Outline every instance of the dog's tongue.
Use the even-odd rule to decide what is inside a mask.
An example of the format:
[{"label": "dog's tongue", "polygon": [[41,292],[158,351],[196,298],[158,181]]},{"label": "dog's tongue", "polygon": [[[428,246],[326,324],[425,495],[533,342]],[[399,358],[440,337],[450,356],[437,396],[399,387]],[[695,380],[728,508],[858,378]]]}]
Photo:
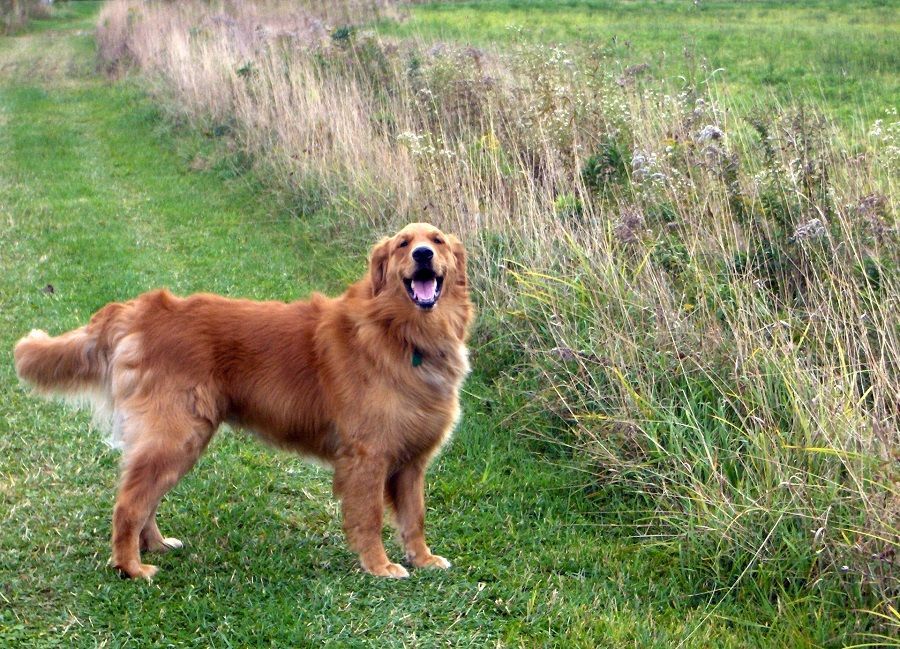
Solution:
[{"label": "dog's tongue", "polygon": [[413,280],[412,287],[416,299],[422,301],[430,301],[434,299],[436,290],[437,282],[435,278],[424,280]]}]

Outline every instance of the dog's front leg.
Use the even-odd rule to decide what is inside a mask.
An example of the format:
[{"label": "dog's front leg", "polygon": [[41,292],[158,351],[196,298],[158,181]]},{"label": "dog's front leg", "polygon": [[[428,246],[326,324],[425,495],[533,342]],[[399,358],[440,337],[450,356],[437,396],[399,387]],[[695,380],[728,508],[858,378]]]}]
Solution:
[{"label": "dog's front leg", "polygon": [[424,529],[425,504],[424,500],[425,462],[419,461],[404,466],[387,481],[387,492],[395,508],[397,525],[401,541],[405,547],[407,560],[416,567],[432,567],[445,569],[450,567],[450,562],[441,556],[432,554],[425,540]]},{"label": "dog's front leg", "polygon": [[364,452],[339,459],[335,464],[334,491],[342,500],[343,527],[350,548],[359,554],[361,564],[364,570],[376,576],[400,578],[409,577],[406,569],[388,559],[382,541],[382,533],[384,505],[383,500],[384,486],[387,475],[387,462]]}]

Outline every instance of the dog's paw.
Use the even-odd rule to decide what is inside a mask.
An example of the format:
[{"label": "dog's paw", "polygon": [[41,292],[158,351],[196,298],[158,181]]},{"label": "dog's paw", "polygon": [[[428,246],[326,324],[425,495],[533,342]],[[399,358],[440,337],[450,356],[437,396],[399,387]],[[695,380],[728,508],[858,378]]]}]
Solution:
[{"label": "dog's paw", "polygon": [[136,574],[130,575],[133,578],[142,578],[147,580],[151,580],[155,576],[159,570],[157,566],[149,564],[140,564],[139,568]]},{"label": "dog's paw", "polygon": [[180,549],[184,547],[183,542],[176,538],[170,537],[162,538],[147,540],[142,538],[141,547],[141,551],[157,553],[165,553],[170,551]]},{"label": "dog's paw", "polygon": [[444,557],[437,555],[430,554],[421,558],[417,558],[411,559],[411,563],[416,567],[421,568],[429,568],[446,569],[450,568],[452,564]]},{"label": "dog's paw", "polygon": [[363,568],[370,574],[381,577],[396,578],[405,578],[409,577],[409,573],[404,567],[399,564],[389,562],[381,566],[374,567],[370,566]]},{"label": "dog's paw", "polygon": [[114,568],[124,577],[134,579],[142,578],[150,581],[158,572],[158,567],[154,565],[138,563],[133,563],[125,565],[116,565],[111,562],[110,564]]}]

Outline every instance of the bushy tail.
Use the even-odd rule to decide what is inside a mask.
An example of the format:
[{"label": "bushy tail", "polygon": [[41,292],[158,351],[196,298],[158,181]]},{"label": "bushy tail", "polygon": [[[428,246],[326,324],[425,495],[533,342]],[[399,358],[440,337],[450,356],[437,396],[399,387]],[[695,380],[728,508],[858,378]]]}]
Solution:
[{"label": "bushy tail", "polygon": [[14,351],[15,367],[19,377],[44,392],[75,393],[97,387],[101,384],[104,371],[99,358],[96,337],[87,332],[87,327],[83,327],[56,337],[51,337],[41,330],[34,330],[16,344]]},{"label": "bushy tail", "polygon": [[43,331],[34,330],[16,344],[14,351],[15,368],[19,377],[42,392],[72,395],[101,388],[105,384],[110,356],[121,333],[116,325],[124,305],[112,303],[97,313],[88,325],[68,332],[56,337],[51,337]]}]

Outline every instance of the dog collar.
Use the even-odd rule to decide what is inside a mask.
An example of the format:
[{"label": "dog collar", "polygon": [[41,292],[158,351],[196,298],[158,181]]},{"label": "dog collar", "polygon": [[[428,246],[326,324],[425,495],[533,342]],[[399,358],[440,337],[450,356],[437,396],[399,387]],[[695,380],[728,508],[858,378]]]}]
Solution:
[{"label": "dog collar", "polygon": [[423,356],[421,352],[415,347],[413,350],[411,363],[413,367],[419,367],[423,362]]}]

